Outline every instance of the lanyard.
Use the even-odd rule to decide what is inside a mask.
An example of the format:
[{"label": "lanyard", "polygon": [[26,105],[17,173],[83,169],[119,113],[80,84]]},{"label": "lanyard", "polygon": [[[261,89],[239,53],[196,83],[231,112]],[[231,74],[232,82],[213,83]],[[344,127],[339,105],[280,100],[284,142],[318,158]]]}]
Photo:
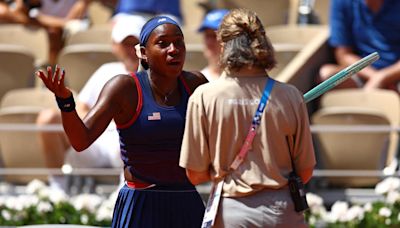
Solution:
[{"label": "lanyard", "polygon": [[268,100],[270,96],[271,91],[275,82],[275,80],[268,78],[265,88],[256,112],[253,118],[252,123],[247,136],[243,145],[239,153],[233,162],[230,167],[231,169],[236,170],[238,167],[243,161],[251,147],[253,141],[256,134],[256,131],[260,124],[262,114],[266,106]]}]

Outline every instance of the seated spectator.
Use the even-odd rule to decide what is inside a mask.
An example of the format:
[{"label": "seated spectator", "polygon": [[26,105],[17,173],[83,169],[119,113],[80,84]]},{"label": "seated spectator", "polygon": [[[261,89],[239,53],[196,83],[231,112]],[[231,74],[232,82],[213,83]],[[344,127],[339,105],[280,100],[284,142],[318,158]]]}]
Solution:
[{"label": "seated spectator", "polygon": [[180,0],[145,0],[147,1],[139,0],[118,0],[116,3],[114,15],[114,19],[128,15],[133,15],[144,18],[146,21],[154,16],[159,15],[166,15],[170,17],[176,21],[182,23],[182,15],[180,7]]},{"label": "seated spectator", "polygon": [[30,11],[29,14],[39,25],[45,27],[48,33],[49,41],[49,65],[56,65],[58,55],[64,45],[64,40],[66,36],[81,30],[86,30],[89,26],[89,21],[87,18],[87,11],[91,0],[75,0],[63,1],[45,0],[41,0],[41,6],[38,8]]},{"label": "seated spectator", "polygon": [[399,92],[400,70],[400,13],[400,1],[392,0],[356,0],[352,1],[344,0],[332,0],[330,24],[331,36],[329,42],[334,49],[334,55],[337,64],[331,64],[323,65],[320,71],[318,81],[325,80],[345,67],[348,66],[371,53],[378,52],[380,56],[378,60],[338,86],[340,88],[361,88],[370,89],[377,88],[392,89]]},{"label": "seated spectator", "polygon": [[[60,133],[56,133],[42,132],[41,139],[44,150],[46,161],[47,168],[59,168],[66,163],[70,164],[72,167],[83,168],[98,168],[121,167],[120,151],[119,146],[119,139],[115,124],[112,122],[104,133],[88,148],[78,154],[71,146],[64,132]],[[103,65],[93,74],[79,94],[77,101],[76,109],[79,115],[83,118],[87,113],[95,104],[103,86],[113,76],[119,74],[125,74],[136,71],[138,66],[138,58],[131,48],[139,42],[138,38],[142,27],[145,21],[132,20],[128,17],[117,20],[112,30],[113,52],[120,62],[107,63]],[[38,116],[37,123],[41,125],[61,123],[61,115],[59,111],[51,109],[42,111]],[[49,181],[51,186],[56,188],[67,189],[66,179],[62,176],[50,176]]]},{"label": "seated spectator", "polygon": [[226,9],[216,9],[208,12],[205,16],[201,25],[197,31],[203,34],[204,49],[203,53],[205,58],[207,59],[208,65],[203,69],[201,71],[208,81],[212,81],[218,78],[222,72],[219,61],[221,49],[220,43],[217,39],[216,31],[217,31],[221,22],[223,18],[229,11]]},{"label": "seated spectator", "polygon": [[3,0],[1,1],[0,2],[0,23],[13,23],[26,24],[29,22],[29,18],[27,12],[27,8],[24,4],[23,0],[15,0],[11,5],[8,1]]},{"label": "seated spectator", "polygon": [[17,23],[29,26],[37,26],[44,27],[48,32],[49,49],[48,64],[55,65],[57,61],[58,55],[64,45],[65,37],[81,30],[86,30],[90,24],[87,18],[87,12],[89,4],[92,0],[70,0],[66,1],[44,0],[12,0],[8,1],[0,1],[0,23]]}]

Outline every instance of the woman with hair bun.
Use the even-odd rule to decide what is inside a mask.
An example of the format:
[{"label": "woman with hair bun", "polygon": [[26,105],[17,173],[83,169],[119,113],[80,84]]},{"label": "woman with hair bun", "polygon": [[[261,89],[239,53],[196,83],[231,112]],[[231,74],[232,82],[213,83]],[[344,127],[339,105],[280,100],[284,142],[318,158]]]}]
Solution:
[{"label": "woman with hair bun", "polygon": [[185,170],[178,166],[181,142],[183,135],[188,98],[198,85],[208,82],[201,73],[182,71],[186,52],[183,34],[177,22],[166,16],[158,16],[149,20],[143,27],[140,34],[140,42],[141,60],[146,70],[126,75],[116,75],[106,83],[96,103],[82,121],[75,111],[75,105],[71,90],[66,87],[64,83],[65,72],[58,67],[53,71],[51,67],[47,68],[47,72],[40,71],[36,72],[48,89],[54,93],[61,112],[63,127],[74,149],[81,152],[96,140],[106,128],[113,118],[117,125],[120,141],[121,157],[124,163],[125,185],[120,189],[113,216],[112,227],[157,228],[196,228],[200,227],[204,211],[204,204],[199,194],[186,176]]},{"label": "woman with hair bun", "polygon": [[[276,64],[273,48],[258,17],[254,12],[244,9],[235,9],[225,16],[218,31],[218,37],[222,44],[222,51],[220,62],[225,72],[218,80],[198,87],[189,100],[183,141],[181,149],[180,166],[185,168],[190,181],[195,185],[211,180],[215,185],[222,180],[222,194],[213,227],[306,227],[303,213],[297,212],[288,187],[289,174],[294,170],[305,184],[312,176],[313,169],[316,164],[309,125],[309,119],[302,93],[293,86],[273,80],[268,73]],[[241,163],[235,163],[237,154],[242,150],[246,152]],[[269,97],[262,95],[269,92]]]}]

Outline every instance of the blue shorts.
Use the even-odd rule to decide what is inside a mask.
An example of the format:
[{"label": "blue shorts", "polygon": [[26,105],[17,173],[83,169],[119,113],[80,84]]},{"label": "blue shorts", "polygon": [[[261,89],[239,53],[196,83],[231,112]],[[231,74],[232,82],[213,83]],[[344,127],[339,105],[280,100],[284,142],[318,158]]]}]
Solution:
[{"label": "blue shorts", "polygon": [[199,194],[193,186],[183,187],[161,187],[157,186],[146,189],[134,189],[129,187],[125,184],[120,191],[115,205],[112,223],[112,227],[125,228],[129,227],[140,228],[200,228],[205,210],[204,204]]}]

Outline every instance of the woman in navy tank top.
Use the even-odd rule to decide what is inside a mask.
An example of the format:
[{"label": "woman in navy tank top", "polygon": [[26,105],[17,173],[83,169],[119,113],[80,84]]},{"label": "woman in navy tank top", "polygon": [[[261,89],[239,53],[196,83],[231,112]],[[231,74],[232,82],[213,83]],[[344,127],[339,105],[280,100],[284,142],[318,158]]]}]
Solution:
[{"label": "woman in navy tank top", "polygon": [[126,75],[116,75],[105,85],[96,104],[82,121],[77,114],[71,91],[65,86],[64,81],[65,72],[57,66],[54,71],[49,67],[46,73],[40,70],[36,73],[41,79],[49,90],[55,94],[58,105],[61,110],[64,129],[73,147],[78,151],[82,151],[97,139],[106,128],[112,119],[116,122],[120,136],[121,156],[124,164],[125,184],[120,190],[113,216],[112,227],[169,227],[196,228],[200,227],[204,211],[204,203],[195,188],[186,177],[185,170],[178,165],[181,144],[184,128],[188,97],[197,86],[207,82],[204,76],[198,72],[187,72],[182,70],[186,52],[183,34],[178,24],[170,18],[163,16],[159,16],[151,19],[143,26],[140,37],[141,64],[147,70]]}]

